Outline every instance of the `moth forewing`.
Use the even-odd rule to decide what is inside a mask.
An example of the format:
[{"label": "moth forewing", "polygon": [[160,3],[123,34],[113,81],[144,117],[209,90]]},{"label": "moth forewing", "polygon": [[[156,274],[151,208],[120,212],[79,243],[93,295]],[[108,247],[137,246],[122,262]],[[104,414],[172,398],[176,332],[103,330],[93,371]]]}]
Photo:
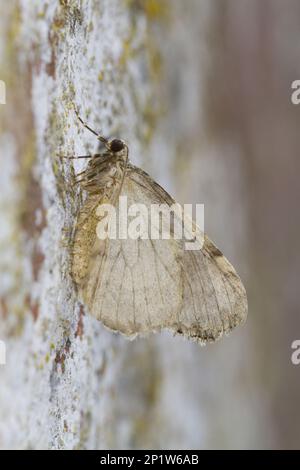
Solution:
[{"label": "moth forewing", "polygon": [[[102,219],[103,213],[98,206],[104,202],[112,203],[121,221],[122,217],[121,210],[122,198],[127,198],[128,206],[143,205],[151,215],[151,207],[155,204],[173,207],[176,202],[142,170],[130,164],[122,153],[108,157],[105,166],[101,160],[91,162],[84,176],[83,188],[89,192],[78,219],[74,242],[74,250],[72,270],[73,278],[77,285],[81,300],[86,304],[88,311],[110,329],[131,337],[165,329],[196,340],[203,344],[210,341],[214,341],[244,321],[247,314],[247,301],[244,287],[232,266],[215,246],[194,223],[187,224],[188,229],[184,237],[196,245],[191,249],[185,249],[185,238],[175,237],[175,226],[184,223],[184,215],[175,211],[173,229],[169,237],[151,236],[151,227],[144,224],[142,233],[137,230],[137,221],[132,226],[132,236],[107,237],[105,240],[97,235],[97,226]],[[167,230],[169,213],[162,211],[162,224],[154,224],[159,235]],[[142,213],[141,222],[146,218]]]},{"label": "moth forewing", "polygon": [[[180,309],[179,321],[174,323],[171,329],[186,336],[197,339],[203,343],[216,340],[224,333],[228,333],[235,327],[246,320],[247,312],[247,299],[244,287],[233,267],[213,243],[199,228],[196,224],[192,222],[192,230],[191,234],[198,249],[186,250],[186,242],[177,244],[177,262],[181,266],[182,296],[182,301]],[[166,202],[170,205],[174,204],[174,200],[156,183],[143,171],[134,167],[129,167],[130,178],[143,189],[152,201],[160,200]],[[164,254],[168,251],[164,246]]]}]

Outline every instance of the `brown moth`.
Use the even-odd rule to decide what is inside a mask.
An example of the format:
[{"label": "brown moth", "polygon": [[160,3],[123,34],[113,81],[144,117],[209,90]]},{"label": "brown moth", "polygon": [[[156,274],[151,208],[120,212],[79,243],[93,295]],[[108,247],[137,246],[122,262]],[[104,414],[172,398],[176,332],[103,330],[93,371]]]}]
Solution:
[{"label": "brown moth", "polygon": [[108,202],[118,210],[119,196],[126,195],[129,203],[141,203],[149,207],[153,204],[175,204],[173,198],[146,173],[129,162],[127,145],[119,139],[108,140],[95,132],[78,116],[82,124],[93,133],[105,146],[105,151],[92,156],[70,157],[68,158],[89,158],[89,162],[85,170],[78,175],[81,188],[87,192],[87,197],[79,213],[74,238],[72,265],[72,277],[77,287],[80,300],[84,303],[88,311],[108,328],[132,338],[141,335],[166,329],[194,340],[202,344],[215,341],[245,321],[247,314],[247,301],[245,289],[233,267],[207,236],[194,224],[195,236],[203,241],[202,250],[185,250],[183,240],[171,238],[167,240],[158,239],[111,239],[101,240],[97,235],[97,226],[101,218],[97,210],[100,204]]}]

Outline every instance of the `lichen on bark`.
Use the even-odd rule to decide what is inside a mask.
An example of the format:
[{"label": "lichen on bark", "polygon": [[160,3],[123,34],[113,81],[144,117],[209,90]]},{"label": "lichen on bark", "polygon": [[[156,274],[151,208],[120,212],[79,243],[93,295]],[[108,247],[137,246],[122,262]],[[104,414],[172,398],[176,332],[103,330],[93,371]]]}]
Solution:
[{"label": "lichen on bark", "polygon": [[[72,188],[73,177],[82,167],[81,162],[67,163],[57,159],[57,153],[74,154],[91,152],[97,148],[97,141],[80,127],[74,113],[74,105],[93,126],[108,135],[119,135],[133,143],[141,151],[143,143],[136,138],[140,114],[138,108],[146,107],[153,92],[153,84],[148,70],[150,53],[146,45],[148,24],[143,8],[138,12],[133,11],[135,6],[118,1],[34,1],[30,2],[19,0],[6,7],[7,25],[1,39],[7,51],[2,58],[3,66],[9,63],[11,76],[7,74],[3,77],[9,85],[9,97],[16,93],[18,101],[8,107],[11,114],[4,117],[6,133],[2,135],[2,146],[6,154],[7,167],[3,181],[12,186],[3,213],[10,231],[5,241],[16,239],[16,244],[10,248],[18,257],[19,263],[14,262],[12,273],[6,273],[9,279],[1,295],[3,322],[0,333],[8,339],[8,363],[1,379],[6,384],[1,389],[1,403],[8,403],[8,396],[17,375],[19,379],[13,409],[1,409],[1,421],[10,432],[1,429],[0,445],[4,447],[39,448],[97,448],[117,444],[107,425],[111,419],[114,397],[113,390],[116,371],[120,366],[122,350],[127,347],[127,342],[104,330],[100,323],[86,315],[83,306],[78,303],[70,275],[70,236],[81,201],[81,194]],[[153,117],[148,121],[144,117],[145,135],[153,124]],[[20,318],[17,323],[12,321],[13,311],[17,311]],[[13,288],[18,289],[18,302],[12,295]],[[18,121],[16,127],[13,119],[18,108]],[[6,261],[2,255],[2,267]]]},{"label": "lichen on bark", "polygon": [[96,320],[90,317],[78,300],[70,275],[70,237],[82,199],[80,191],[72,187],[75,174],[85,168],[85,161],[61,161],[56,154],[86,154],[97,150],[98,141],[79,124],[74,112],[74,105],[91,126],[106,135],[122,138],[129,144],[131,161],[144,168],[182,202],[185,195],[195,199],[199,184],[194,180],[205,173],[198,168],[198,152],[208,144],[203,133],[205,117],[201,114],[207,57],[206,33],[211,25],[211,0],[85,0],[14,0],[5,3],[0,20],[0,78],[7,82],[7,104],[1,108],[1,147],[2,151],[0,179],[3,196],[1,200],[0,263],[1,272],[0,301],[1,310],[0,337],[7,342],[7,365],[0,369],[0,448],[68,449],[133,448],[190,448],[202,445],[205,438],[205,413],[199,395],[205,400],[208,394],[199,372],[201,361],[197,346],[164,335],[131,342],[108,331]]}]

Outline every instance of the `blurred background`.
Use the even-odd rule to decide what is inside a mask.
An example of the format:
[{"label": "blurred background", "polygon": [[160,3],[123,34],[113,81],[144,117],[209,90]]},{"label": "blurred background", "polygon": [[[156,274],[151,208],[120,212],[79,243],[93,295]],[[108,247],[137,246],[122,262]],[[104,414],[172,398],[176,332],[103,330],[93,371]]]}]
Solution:
[{"label": "blurred background", "polygon": [[[129,343],[122,338],[114,338],[114,348],[122,357],[115,368],[110,393],[114,394],[105,420],[110,438],[86,438],[85,447],[112,446],[123,448],[268,448],[299,449],[300,435],[300,368],[291,363],[291,343],[300,337],[299,300],[300,255],[297,249],[299,238],[300,163],[300,107],[291,103],[292,82],[300,78],[300,2],[296,0],[180,0],[112,1],[119,14],[115,34],[125,34],[128,43],[122,54],[125,80],[121,89],[115,83],[109,88],[93,79],[93,66],[88,70],[82,88],[91,86],[96,93],[89,105],[102,101],[111,93],[115,96],[113,114],[124,114],[111,124],[110,110],[98,119],[107,132],[119,134],[130,143],[132,161],[145,169],[181,203],[205,203],[205,231],[234,265],[246,286],[249,304],[249,315],[246,324],[216,344],[201,348],[197,345],[165,334]],[[39,74],[41,52],[20,45],[20,36],[38,42],[46,37],[32,39],[33,25],[27,37],[28,8],[21,2],[13,2],[15,10],[2,1],[1,40],[1,77],[13,93],[5,106],[1,105],[1,159],[3,188],[8,188],[1,195],[1,217],[9,227],[10,209],[16,205],[16,192],[10,190],[9,175],[25,169],[17,158],[11,168],[7,158],[7,148],[24,149],[28,127],[34,126],[38,141],[37,151],[43,160],[43,144],[49,149],[46,132],[36,115],[38,95],[36,87],[32,106],[28,98]],[[7,278],[7,253],[3,247],[12,236],[6,228],[2,233],[1,316],[0,340],[14,335],[18,322],[7,318],[13,305],[11,283]],[[14,430],[17,425],[6,409],[14,377],[0,370],[1,387],[0,404],[2,420]],[[52,75],[57,55],[72,61],[60,42],[61,37],[52,36],[53,57],[47,55],[48,75]],[[23,213],[23,228],[26,240],[41,236],[30,228],[33,223],[30,213]],[[6,447],[23,446],[7,435],[7,427],[0,432],[0,445]],[[100,16],[110,12],[108,2],[91,2]],[[80,11],[80,2],[58,2],[55,8],[76,8]],[[58,65],[54,80],[59,89],[62,70]],[[97,109],[91,109],[89,123],[97,122]],[[22,333],[16,341],[19,352],[29,344],[22,344]],[[32,206],[40,196],[38,191],[30,195]],[[10,279],[24,279],[19,270]],[[30,309],[34,318],[39,300]],[[42,262],[35,253],[35,266]],[[25,293],[29,284],[20,283]],[[87,22],[83,6],[82,23]],[[75,99],[84,91],[76,89]],[[88,95],[81,105],[85,110]],[[50,110],[40,105],[45,115]],[[112,75],[116,72],[112,58]],[[45,183],[40,191],[48,191]],[[57,23],[56,29],[65,27]]]}]

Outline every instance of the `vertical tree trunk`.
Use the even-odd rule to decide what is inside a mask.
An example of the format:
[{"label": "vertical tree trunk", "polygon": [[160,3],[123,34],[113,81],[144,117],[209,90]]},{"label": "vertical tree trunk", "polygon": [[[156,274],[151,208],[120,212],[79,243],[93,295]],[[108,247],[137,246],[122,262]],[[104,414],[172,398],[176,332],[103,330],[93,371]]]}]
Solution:
[{"label": "vertical tree trunk", "polygon": [[1,448],[93,448],[125,446],[130,432],[118,423],[118,432],[113,432],[114,400],[120,391],[116,385],[127,342],[104,329],[100,323],[85,314],[84,308],[78,303],[69,273],[70,261],[70,236],[80,204],[80,194],[72,185],[74,174],[82,169],[85,163],[79,161],[74,164],[57,159],[57,154],[87,154],[96,150],[98,141],[81,127],[74,114],[74,104],[92,126],[107,135],[118,135],[127,140],[138,156],[152,129],[156,105],[150,110],[157,75],[154,42],[148,45],[151,14],[159,20],[160,8],[147,11],[143,2],[99,1],[20,1],[3,5],[1,43],[3,48],[1,73],[8,86],[8,105],[1,111],[5,132],[1,134],[2,164],[1,180],[2,190],[1,219],[5,225],[1,235],[1,302],[2,310],[1,333],[7,344],[7,365],[1,372],[0,410],[1,420]]},{"label": "vertical tree trunk", "polygon": [[[0,76],[7,84],[7,104],[1,108],[1,221],[0,244],[1,284],[0,288],[1,312],[0,338],[7,342],[7,365],[0,370],[0,447],[5,448],[37,448],[66,449],[149,447],[204,447],[211,439],[209,418],[203,409],[208,389],[201,373],[202,358],[199,346],[166,335],[130,342],[105,330],[99,322],[89,316],[78,302],[70,276],[70,236],[81,201],[80,193],[72,185],[74,174],[85,168],[85,161],[61,161],[56,154],[86,154],[97,150],[97,140],[80,125],[74,114],[74,104],[93,128],[102,131],[104,135],[121,137],[128,142],[132,161],[142,166],[182,202],[185,197],[193,198],[193,202],[207,193],[198,191],[199,182],[192,176],[199,171],[198,154],[210,155],[204,133],[206,118],[203,114],[206,77],[209,67],[207,52],[214,46],[205,41],[212,22],[210,1],[183,0],[56,0],[14,0],[2,6]],[[218,164],[209,157],[201,167],[202,183]],[[219,177],[225,186],[226,169]]]}]

